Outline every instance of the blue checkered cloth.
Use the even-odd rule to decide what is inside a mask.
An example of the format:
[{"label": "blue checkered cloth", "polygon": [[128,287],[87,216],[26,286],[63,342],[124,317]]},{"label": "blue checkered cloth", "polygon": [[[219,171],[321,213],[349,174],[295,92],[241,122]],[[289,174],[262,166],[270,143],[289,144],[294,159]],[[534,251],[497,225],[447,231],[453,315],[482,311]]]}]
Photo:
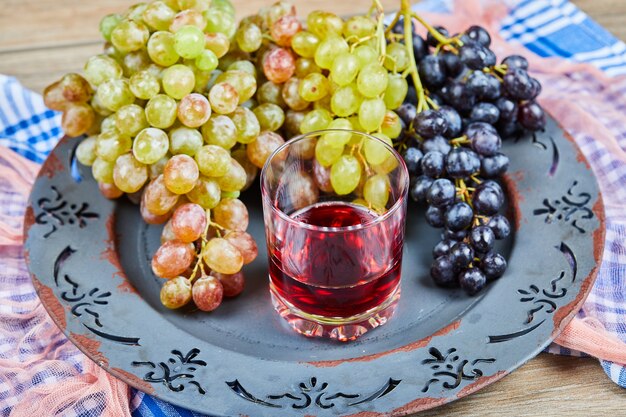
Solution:
[{"label": "blue checkered cloth", "polygon": [[[558,0],[525,0],[514,1],[508,15],[502,20],[500,33],[506,41],[522,43],[529,50],[543,57],[558,56],[572,61],[590,63],[611,76],[626,74],[626,45],[614,37],[568,1]],[[23,88],[16,79],[0,75],[0,144],[35,162],[41,163],[62,135],[60,127],[60,114],[45,108],[40,96]],[[624,240],[626,229],[624,215],[615,211],[612,222],[611,213],[607,212],[607,242],[603,266],[593,291],[585,306],[587,312],[594,313],[608,330],[626,341],[626,294],[618,294],[615,289],[626,287],[626,251]],[[164,402],[133,389],[131,399],[131,408],[135,417],[167,416],[172,417],[201,417],[201,415]],[[593,166],[601,172],[606,169],[607,179],[624,201],[624,190],[626,182],[626,167],[610,161],[603,166]],[[626,367],[602,360],[602,366],[609,377],[622,387],[626,387]],[[607,158],[607,150],[598,148],[592,139],[578,139],[582,149],[590,160]],[[416,6],[419,10],[441,12],[451,10],[451,0],[428,0]],[[555,353],[579,354],[554,345],[548,350]],[[625,133],[620,138],[620,147],[626,150]],[[618,91],[623,95],[626,91]],[[625,130],[622,122],[621,130]]]}]

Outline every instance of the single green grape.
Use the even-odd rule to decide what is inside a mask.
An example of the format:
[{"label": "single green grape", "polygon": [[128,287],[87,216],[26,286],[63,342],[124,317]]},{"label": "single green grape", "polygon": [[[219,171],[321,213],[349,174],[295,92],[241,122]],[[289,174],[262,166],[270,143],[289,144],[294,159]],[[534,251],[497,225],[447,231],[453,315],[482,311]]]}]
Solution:
[{"label": "single green grape", "polygon": [[113,184],[113,176],[114,162],[110,162],[98,157],[96,157],[92,165],[92,174],[95,180],[99,183],[109,184]]},{"label": "single green grape", "polygon": [[353,83],[346,86],[338,88],[332,95],[330,105],[333,113],[340,117],[347,117],[357,112],[362,101],[362,98],[356,86]]},{"label": "single green grape", "polygon": [[218,58],[214,52],[209,49],[204,49],[200,54],[195,60],[195,65],[199,70],[206,71],[212,71],[216,69],[218,65]]},{"label": "single green grape", "polygon": [[182,10],[191,9],[196,10],[201,12],[207,10],[208,8],[213,6],[212,1],[208,0],[177,0],[178,7]]},{"label": "single green grape", "polygon": [[405,45],[401,43],[394,42],[387,45],[386,54],[383,66],[390,71],[396,73],[401,72],[405,70],[409,67],[410,61],[409,55]]},{"label": "single green grape", "polygon": [[388,176],[383,174],[377,174],[368,178],[363,187],[363,198],[375,208],[378,209],[384,209],[386,206],[389,199],[390,188],[390,184]]},{"label": "single green grape", "polygon": [[335,192],[339,195],[347,195],[354,191],[360,182],[362,170],[361,165],[356,157],[352,155],[342,155],[337,161],[332,164],[330,175],[330,182]]},{"label": "single green grape", "polygon": [[217,8],[211,8],[203,12],[203,15],[207,22],[205,31],[209,33],[221,33],[225,35],[229,38],[233,37],[236,31],[236,23],[234,15],[232,15],[225,11]]},{"label": "single green grape", "polygon": [[146,166],[138,161],[133,155],[132,153],[127,153],[118,157],[115,163],[113,171],[113,176],[114,184],[122,191],[128,193],[133,193],[139,191],[147,181],[148,177],[148,170]]},{"label": "single green grape", "polygon": [[201,133],[196,129],[185,127],[179,127],[169,131],[169,150],[173,155],[184,154],[193,157],[203,145],[203,138]]},{"label": "single green grape", "polygon": [[408,82],[401,74],[397,74],[389,73],[387,87],[383,98],[386,106],[389,109],[396,109],[401,106],[405,99],[408,91]]},{"label": "single green grape", "polygon": [[347,20],[344,24],[343,29],[343,36],[353,42],[366,37],[374,34],[376,30],[376,22],[372,18],[365,16],[353,16]]},{"label": "single green grape", "polygon": [[160,84],[158,78],[150,73],[148,70],[144,70],[132,75],[129,81],[129,87],[131,91],[136,97],[144,100],[148,100],[157,95],[160,91]]},{"label": "single green grape", "polygon": [[372,132],[379,129],[385,116],[386,108],[384,101],[379,98],[375,98],[371,99],[364,99],[360,106],[358,115],[361,126],[366,132]]},{"label": "single green grape", "polygon": [[137,3],[128,7],[124,15],[125,18],[132,21],[136,21],[141,22],[143,21],[142,16],[143,13],[147,7],[147,3]]},{"label": "single green grape", "polygon": [[366,140],[363,147],[365,157],[368,163],[375,165],[381,164],[383,162],[391,155],[390,151],[381,141],[389,145],[392,146],[392,142],[389,137],[381,133],[375,133],[372,135],[382,141],[371,140],[373,139]]},{"label": "single green grape", "polygon": [[376,62],[367,65],[362,68],[357,78],[357,88],[362,95],[368,98],[373,98],[378,96],[385,91],[388,83],[388,72],[380,65]]},{"label": "single green grape", "polygon": [[256,96],[258,103],[270,103],[275,104],[283,108],[287,107],[282,97],[282,85],[274,83],[270,81],[266,81],[265,83],[261,84],[257,91]]},{"label": "single green grape", "polygon": [[102,132],[98,135],[96,143],[96,155],[100,158],[109,162],[114,163],[117,158],[131,149],[132,141],[130,137],[121,134],[115,131],[110,130],[108,131]]},{"label": "single green grape", "polygon": [[166,94],[175,99],[179,100],[192,92],[195,86],[195,76],[193,70],[186,66],[181,64],[177,64],[165,69],[162,74],[162,82],[163,88]]},{"label": "single green grape", "polygon": [[222,191],[222,195],[225,192],[237,192],[241,190],[245,187],[247,180],[247,174],[244,168],[234,159],[229,157],[229,164],[227,172],[222,176],[218,177],[216,180]]},{"label": "single green grape", "polygon": [[250,23],[242,24],[237,31],[235,37],[237,44],[242,51],[250,53],[257,51],[261,47],[263,39],[262,32],[260,28],[256,24]]},{"label": "single green grape", "polygon": [[344,24],[343,20],[333,13],[322,11],[312,11],[307,17],[307,26],[309,30],[321,39],[326,39],[332,37],[338,37],[342,35]]},{"label": "single green grape", "polygon": [[399,137],[402,132],[402,123],[399,116],[392,110],[388,110],[386,113],[381,126],[381,132],[387,136],[393,139]]},{"label": "single green grape", "polygon": [[293,49],[299,56],[307,58],[312,58],[315,56],[315,52],[320,42],[320,40],[317,36],[310,32],[306,31],[301,31],[294,35],[291,41],[291,46]]},{"label": "single green grape", "polygon": [[315,156],[317,160],[322,166],[326,167],[330,166],[338,160],[343,154],[344,148],[335,146],[327,141],[323,136],[317,141],[315,149]]},{"label": "single green grape", "polygon": [[180,57],[174,46],[175,42],[174,34],[164,31],[153,32],[148,41],[147,51],[153,62],[161,66],[168,67],[177,63]]},{"label": "single green grape", "polygon": [[359,45],[353,52],[359,61],[359,67],[363,68],[371,63],[378,62],[378,53],[376,49],[368,45]]},{"label": "single green grape", "polygon": [[119,132],[116,126],[116,119],[114,114],[109,115],[111,116],[106,117],[102,120],[100,128],[101,132],[101,133],[111,131],[118,133],[120,133]]},{"label": "single green grape", "polygon": [[123,70],[121,66],[113,59],[105,55],[97,55],[89,58],[84,67],[84,74],[86,79],[93,85],[97,87],[102,83],[111,79],[118,79],[122,78]]},{"label": "single green grape", "polygon": [[93,163],[97,156],[96,153],[96,137],[90,136],[80,142],[76,149],[76,157],[81,164],[87,166],[92,166]]},{"label": "single green grape", "polygon": [[143,21],[152,29],[156,31],[163,31],[168,30],[176,14],[174,10],[168,6],[165,2],[157,0],[149,3],[144,11],[143,10],[142,17]]},{"label": "single green grape", "polygon": [[226,72],[231,71],[241,71],[246,72],[256,78],[257,72],[255,65],[251,61],[245,60],[239,60],[230,64],[227,68]]},{"label": "single green grape", "polygon": [[300,132],[303,134],[309,133],[314,131],[326,129],[333,120],[332,114],[328,111],[324,109],[314,109],[307,113],[302,120],[300,127]]},{"label": "single green grape", "polygon": [[206,21],[201,11],[190,9],[186,9],[188,10],[183,10],[176,14],[169,28],[169,32],[175,33],[182,28],[186,26],[197,26],[200,30],[204,30],[206,26]]},{"label": "single green grape", "polygon": [[205,145],[198,150],[194,156],[201,174],[210,177],[220,177],[226,174],[230,168],[230,155],[228,151],[221,147],[214,145]]},{"label": "single green grape", "polygon": [[115,48],[122,52],[126,53],[142,49],[148,40],[150,33],[147,27],[139,21],[124,19],[119,22],[111,32],[111,41]]},{"label": "single green grape", "polygon": [[241,104],[247,101],[253,97],[256,91],[257,85],[255,76],[248,71],[240,70],[228,70],[218,76],[216,80],[217,83],[227,83],[234,87],[237,92],[239,99],[238,104]]},{"label": "single green grape", "polygon": [[122,106],[115,114],[116,120],[116,127],[121,134],[133,137],[143,129],[148,127],[148,123],[146,119],[144,110],[141,106],[134,104]]},{"label": "single green grape", "polygon": [[261,131],[260,124],[255,114],[249,109],[241,106],[236,108],[234,112],[230,116],[236,126],[237,132],[237,140],[239,143],[246,144],[253,142],[257,138]]},{"label": "single green grape", "polygon": [[195,93],[184,96],[179,103],[177,112],[179,121],[184,125],[188,127],[196,128],[206,123],[211,115],[211,107],[208,99],[204,95]]},{"label": "single green grape", "polygon": [[146,69],[153,63],[145,50],[138,50],[127,53],[124,57],[122,61],[122,66],[124,70],[124,74],[127,79],[133,74]]},{"label": "single green grape", "polygon": [[206,177],[200,176],[193,189],[185,195],[192,202],[198,204],[204,208],[205,210],[212,209],[218,205],[221,199],[221,191],[217,182],[213,179]]},{"label": "single green grape", "polygon": [[308,75],[314,73],[322,73],[322,69],[316,65],[314,60],[310,58],[298,58],[295,63],[295,76],[299,78],[304,78]]},{"label": "single green grape", "polygon": [[154,128],[146,128],[139,132],[133,141],[132,148],[133,154],[138,161],[144,164],[149,165],[155,164],[167,155],[169,148],[169,141],[167,133],[160,129]]},{"label": "single green grape", "polygon": [[119,24],[123,17],[119,14],[108,14],[101,19],[99,26],[100,32],[106,41],[111,41],[111,35],[114,28]]},{"label": "single green grape", "polygon": [[176,120],[177,114],[177,104],[174,99],[164,94],[158,94],[149,100],[146,106],[145,111],[147,121],[149,122],[151,126],[163,129],[168,128],[173,125]]},{"label": "single green grape", "polygon": [[205,35],[205,48],[215,53],[218,58],[222,58],[229,50],[230,46],[230,42],[229,38],[225,35],[221,33],[209,33]]},{"label": "single green grape", "polygon": [[109,79],[99,85],[96,94],[100,103],[109,110],[114,111],[119,110],[122,106],[134,103],[135,98],[130,89],[127,81],[122,79]]},{"label": "single green grape", "polygon": [[360,63],[358,58],[353,53],[346,52],[336,57],[331,67],[331,74],[332,80],[340,86],[345,86],[351,83],[356,78],[360,68]]},{"label": "single green grape", "polygon": [[258,105],[253,111],[256,116],[258,120],[262,130],[277,131],[283,124],[285,120],[285,114],[282,108],[274,104],[270,103],[263,103],[265,104]]},{"label": "single green grape", "polygon": [[324,69],[330,69],[335,59],[340,55],[349,51],[349,47],[346,41],[342,38],[333,36],[321,42],[317,48],[314,56],[316,65]]},{"label": "single green grape", "polygon": [[327,144],[331,146],[343,149],[345,145],[349,142],[352,137],[352,130],[353,128],[349,120],[342,118],[338,118],[331,121],[331,122],[327,127],[327,129],[337,129],[341,131],[330,132],[323,135],[323,137]]},{"label": "single green grape", "polygon": [[323,75],[319,73],[311,73],[301,80],[298,87],[298,90],[300,97],[307,101],[312,102],[319,101],[330,93],[330,84],[327,78]]},{"label": "single green grape", "polygon": [[220,114],[229,114],[236,110],[239,100],[239,96],[236,89],[230,83],[220,82],[212,87],[209,93],[209,101],[214,112]]},{"label": "single green grape", "polygon": [[231,149],[237,142],[237,130],[235,124],[230,117],[223,115],[214,115],[201,128],[202,133],[202,137],[207,144],[219,146],[227,150]]},{"label": "single green grape", "polygon": [[203,32],[199,27],[189,25],[191,26],[184,26],[174,34],[174,48],[178,55],[186,59],[193,59],[199,56],[204,49],[205,41]]}]

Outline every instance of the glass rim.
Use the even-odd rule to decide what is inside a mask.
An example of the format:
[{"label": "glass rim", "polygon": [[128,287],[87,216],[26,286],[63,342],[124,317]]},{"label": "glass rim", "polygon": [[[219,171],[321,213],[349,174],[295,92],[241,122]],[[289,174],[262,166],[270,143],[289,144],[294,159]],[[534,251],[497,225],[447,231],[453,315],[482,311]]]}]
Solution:
[{"label": "glass rim", "polygon": [[[346,129],[324,129],[310,132],[296,136],[287,141],[271,153],[261,170],[260,177],[260,183],[262,202],[269,205],[272,211],[285,221],[313,231],[322,231],[326,232],[331,231],[340,233],[345,232],[351,232],[366,229],[377,225],[385,221],[399,210],[408,196],[408,191],[410,183],[410,178],[406,164],[402,156],[392,146],[380,139],[368,133]],[[282,210],[276,207],[269,198],[269,187],[267,184],[266,173],[271,166],[271,162],[276,155],[297,142],[305,139],[323,135],[330,132],[343,132],[348,131],[379,142],[394,156],[399,163],[399,169],[401,169],[404,179],[401,186],[401,197],[383,214],[378,216],[372,220],[358,225],[338,227],[329,227],[313,225],[295,219],[288,215]]]}]

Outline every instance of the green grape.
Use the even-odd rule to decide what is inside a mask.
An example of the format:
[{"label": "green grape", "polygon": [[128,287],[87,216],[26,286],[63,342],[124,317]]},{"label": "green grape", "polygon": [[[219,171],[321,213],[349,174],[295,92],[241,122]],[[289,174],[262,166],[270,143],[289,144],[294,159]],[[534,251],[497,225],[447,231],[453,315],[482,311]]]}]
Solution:
[{"label": "green grape", "polygon": [[[257,176],[259,169],[248,159],[246,150],[244,147],[240,147],[240,148],[232,152],[231,157],[237,161],[244,169],[246,171],[247,177],[246,183],[242,190],[242,191],[248,189],[254,182]],[[231,198],[239,198],[237,196]]]},{"label": "green grape", "polygon": [[309,58],[298,58],[295,63],[295,76],[299,78],[303,78],[310,74],[315,73],[322,73],[322,69],[315,64],[314,60]]},{"label": "green grape", "polygon": [[191,9],[196,10],[201,12],[208,9],[212,5],[210,0],[177,0],[178,6],[181,10]]},{"label": "green grape", "polygon": [[222,191],[220,197],[222,200],[227,199],[234,199],[239,198],[240,194],[241,196],[241,191]]},{"label": "green grape", "polygon": [[389,177],[383,174],[376,174],[366,180],[363,189],[363,198],[375,208],[380,210],[385,208],[389,199],[390,187]]},{"label": "green grape", "polygon": [[196,128],[206,123],[211,115],[211,107],[209,101],[204,95],[195,93],[184,96],[178,106],[177,115],[178,113],[178,118],[184,126]]},{"label": "green grape", "polygon": [[148,4],[142,15],[143,21],[152,29],[156,31],[163,31],[168,30],[176,14],[177,13],[164,2],[156,0]]},{"label": "green grape", "polygon": [[343,28],[343,36],[347,39],[351,41],[356,41],[358,40],[374,34],[376,30],[376,22],[372,19],[366,16],[353,16],[346,21]]},{"label": "green grape", "polygon": [[164,94],[158,94],[149,100],[146,106],[145,111],[147,121],[149,122],[151,126],[163,129],[167,128],[173,125],[176,120],[177,114],[177,104],[174,99]]},{"label": "green grape", "polygon": [[229,162],[227,171],[224,175],[217,178],[216,180],[222,191],[230,192],[234,192],[242,190],[245,186],[247,181],[247,176],[246,172],[242,166],[234,159],[229,157]]},{"label": "green grape", "polygon": [[172,156],[165,166],[163,174],[164,183],[168,190],[176,194],[185,194],[193,189],[199,177],[199,168],[195,160],[190,156],[182,154]]},{"label": "green grape", "polygon": [[189,66],[193,70],[195,79],[194,92],[205,96],[208,91],[207,86],[213,76],[213,71],[203,71],[196,67],[193,63],[193,61],[185,60],[185,64]]},{"label": "green grape", "polygon": [[121,134],[131,137],[133,137],[141,130],[148,127],[148,124],[145,117],[144,109],[136,104],[131,104],[122,107],[115,113],[116,123],[116,127]]},{"label": "green grape", "polygon": [[129,87],[134,96],[141,99],[148,100],[158,94],[160,90],[160,84],[158,78],[146,70],[145,70],[132,75],[129,81]]},{"label": "green grape", "polygon": [[361,103],[358,114],[361,127],[367,132],[375,131],[379,129],[383,121],[385,115],[386,109],[384,101],[378,98],[366,99]]},{"label": "green grape", "polygon": [[76,157],[81,164],[87,166],[92,166],[96,157],[96,137],[91,136],[82,140],[79,144],[76,149]]},{"label": "green grape", "polygon": [[292,110],[299,111],[305,110],[309,107],[310,103],[302,98],[299,92],[299,88],[300,80],[294,77],[288,80],[283,86],[282,93],[282,97],[285,102]]},{"label": "green grape", "polygon": [[371,166],[376,173],[381,174],[387,175],[396,169],[399,165],[398,161],[391,152],[387,152],[387,158],[381,163],[377,165],[373,165]]},{"label": "green grape", "polygon": [[260,133],[260,124],[255,114],[247,108],[243,107],[237,107],[233,113],[230,116],[236,126],[237,132],[237,142],[244,144],[254,142]]},{"label": "green grape", "polygon": [[150,212],[155,215],[164,215],[171,211],[178,201],[179,200],[179,196],[171,191],[166,187],[163,174],[151,180],[151,182],[146,187],[142,196],[142,201]]},{"label": "green grape", "polygon": [[90,105],[95,112],[100,116],[105,117],[105,118],[111,115],[113,112],[104,106],[100,101],[100,97],[96,94],[95,94],[92,99],[90,103]]},{"label": "green grape", "polygon": [[111,35],[115,27],[119,24],[122,19],[122,16],[118,14],[110,14],[103,17],[100,22],[99,27],[101,33],[103,37],[106,41],[111,41]]},{"label": "green grape", "polygon": [[316,50],[314,58],[315,58],[315,63],[320,67],[324,69],[330,69],[335,59],[340,55],[350,51],[347,42],[343,38],[337,37],[331,37],[321,42]]},{"label": "green grape", "polygon": [[335,192],[339,195],[347,195],[354,191],[359,184],[361,178],[362,168],[357,158],[351,155],[342,155],[337,161],[333,163],[330,172],[330,178],[331,184]]},{"label": "green grape", "polygon": [[118,79],[109,79],[98,86],[96,93],[99,101],[103,106],[112,111],[117,111],[123,106],[134,102],[135,98],[130,89],[126,80]]},{"label": "green grape", "polygon": [[237,31],[235,37],[238,46],[242,51],[250,53],[256,51],[260,48],[263,39],[261,29],[257,25],[252,23],[242,24]]},{"label": "green grape", "polygon": [[344,148],[340,147],[334,146],[327,141],[323,137],[317,141],[315,149],[315,156],[318,162],[324,167],[328,167],[335,163],[342,156]]},{"label": "green grape", "polygon": [[327,144],[331,146],[336,147],[343,149],[345,145],[349,142],[352,137],[352,125],[347,119],[339,118],[332,121],[327,127],[327,129],[334,129],[343,130],[345,131],[330,132],[323,135],[323,137]]},{"label": "green grape", "polygon": [[192,190],[186,194],[186,195],[191,202],[198,204],[207,210],[212,209],[218,205],[221,199],[221,191],[217,182],[213,179],[201,176],[200,177]]},{"label": "green grape", "polygon": [[188,304],[192,299],[192,286],[190,280],[182,276],[178,276],[165,282],[160,291],[160,300],[163,305],[164,306],[169,309],[178,309]]},{"label": "green grape", "polygon": [[360,63],[358,58],[353,54],[347,52],[336,57],[331,67],[331,74],[332,80],[340,86],[345,86],[351,83],[356,78],[360,68]]},{"label": "green grape", "polygon": [[232,16],[235,16],[235,9],[231,1],[229,0],[212,0],[210,4],[210,8],[215,8],[223,11],[228,14]]},{"label": "green grape", "polygon": [[122,62],[122,66],[124,70],[124,75],[128,78],[133,74],[140,71],[147,69],[152,62],[145,50],[139,50],[137,51],[132,51],[125,55]]},{"label": "green grape", "polygon": [[234,112],[240,99],[236,89],[231,84],[223,82],[220,82],[212,87],[209,93],[209,100],[213,111],[219,114],[228,114]]},{"label": "green grape", "polygon": [[107,117],[106,117],[102,120],[100,128],[101,128],[101,133],[112,131],[118,133],[120,133],[119,132],[116,126],[116,119],[114,114]]},{"label": "green grape", "polygon": [[98,157],[96,157],[92,165],[92,174],[95,180],[99,183],[109,184],[113,184],[113,175],[114,163],[105,160]]},{"label": "green grape", "polygon": [[246,72],[256,78],[257,73],[255,65],[251,61],[245,60],[239,60],[234,62],[229,65],[226,72],[233,71],[241,71]]},{"label": "green grape", "polygon": [[[387,147],[383,146],[385,145],[379,141],[370,139],[365,141],[363,148],[365,156],[367,162],[373,165],[378,165],[385,161],[391,154]],[[381,133],[374,133],[373,136],[379,139],[383,142],[388,144],[388,145],[392,146],[392,142],[389,137]]]},{"label": "green grape", "polygon": [[373,98],[378,96],[385,91],[388,81],[388,73],[384,68],[377,63],[371,63],[362,68],[357,78],[357,88],[362,95],[368,98]]},{"label": "green grape", "polygon": [[210,118],[208,122],[202,126],[202,136],[207,144],[219,146],[227,150],[231,149],[237,142],[237,130],[235,124],[228,116],[222,115],[215,115]]},{"label": "green grape", "polygon": [[[213,271],[224,274],[235,274],[239,272],[243,266],[243,257],[238,249],[225,239],[221,238],[212,238],[206,245],[205,251],[203,255],[203,259],[209,268]],[[216,308],[211,306],[211,308],[206,308],[207,311]],[[219,280],[215,280],[220,286]]]},{"label": "green grape", "polygon": [[161,66],[168,67],[175,64],[180,58],[174,46],[175,42],[174,34],[164,31],[153,32],[148,41],[147,51],[153,62]]},{"label": "green grape", "polygon": [[256,116],[258,120],[262,130],[276,131],[283,125],[285,118],[285,114],[281,107],[274,104],[269,103],[265,103],[256,107],[253,111]]},{"label": "green grape", "polygon": [[152,180],[158,177],[163,173],[165,166],[169,160],[171,158],[168,156],[164,156],[164,157],[160,159],[156,162],[149,165],[149,176],[151,180]]},{"label": "green grape", "polygon": [[333,113],[340,117],[347,117],[357,112],[359,108],[362,98],[358,90],[354,84],[351,84],[344,87],[341,87],[335,91],[331,98],[330,106]]},{"label": "green grape", "polygon": [[330,92],[330,84],[327,78],[323,75],[319,73],[311,73],[299,82],[299,90],[298,90],[300,97],[307,101],[311,102],[318,101],[325,97]]},{"label": "green grape", "polygon": [[166,94],[175,99],[179,100],[192,92],[195,86],[195,76],[193,70],[183,64],[177,64],[165,69],[162,74],[162,82],[163,88]]},{"label": "green grape", "polygon": [[267,160],[274,151],[284,144],[284,140],[278,133],[267,131],[263,131],[257,138],[257,140],[249,144],[246,148],[246,153],[249,161],[259,168],[262,168]]},{"label": "green grape", "polygon": [[142,15],[146,8],[147,8],[147,4],[145,3],[136,3],[138,4],[131,5],[127,10],[124,16],[127,19],[132,21],[143,22]]},{"label": "green grape", "polygon": [[370,46],[366,45],[361,45],[354,49],[353,54],[358,58],[359,62],[359,67],[362,68],[372,63],[377,62],[379,57],[378,53],[376,49]]},{"label": "green grape", "polygon": [[301,134],[300,127],[302,122],[305,116],[308,112],[302,111],[298,112],[291,110],[287,110],[285,114],[285,121],[283,125],[283,130],[286,137],[292,137]]},{"label": "green grape", "polygon": [[309,133],[314,131],[326,129],[329,125],[333,119],[331,113],[324,109],[316,109],[307,113],[304,117],[300,125],[300,132],[303,134]]},{"label": "green grape", "polygon": [[401,72],[405,70],[409,67],[410,61],[409,55],[405,45],[397,42],[387,45],[386,54],[384,62],[384,67],[390,71],[393,71],[394,73]]},{"label": "green grape", "polygon": [[247,71],[239,70],[228,70],[218,76],[216,82],[219,83],[228,83],[236,89],[239,99],[239,104],[241,104],[254,96],[257,85],[255,76]]},{"label": "green grape", "polygon": [[221,33],[209,33],[205,35],[205,48],[213,52],[218,58],[222,58],[229,50],[230,46],[230,42],[229,38],[225,35]]},{"label": "green grape", "polygon": [[200,54],[195,60],[195,65],[199,70],[206,71],[212,71],[216,69],[218,65],[218,58],[214,52],[208,49],[204,49]]},{"label": "green grape", "polygon": [[387,87],[385,91],[384,97],[384,101],[387,108],[392,109],[396,109],[401,106],[405,99],[408,91],[408,84],[406,79],[400,74],[395,74],[389,73],[389,78]]},{"label": "green grape", "polygon": [[183,10],[176,14],[169,28],[169,32],[175,33],[182,28],[186,26],[197,26],[200,30],[204,30],[206,26],[206,21],[202,13],[199,11],[191,9],[192,10]]},{"label": "green grape", "polygon": [[111,41],[117,50],[126,53],[142,49],[148,40],[150,34],[148,28],[141,22],[133,20],[124,19],[118,23],[111,33]]},{"label": "green grape", "polygon": [[274,24],[276,22],[283,17],[288,15],[295,16],[296,13],[295,8],[292,4],[285,1],[278,1],[271,6],[266,8],[261,9],[259,12],[260,17],[267,27],[272,27]]},{"label": "green grape", "polygon": [[95,120],[95,114],[91,106],[86,103],[71,103],[65,110],[62,116],[61,126],[66,135],[73,137],[80,136],[88,132],[93,125]]},{"label": "green grape", "polygon": [[226,174],[230,168],[230,156],[228,151],[216,145],[205,145],[198,150],[195,155],[195,159],[201,174],[210,177],[220,177]]},{"label": "green grape", "polygon": [[215,8],[211,8],[203,12],[203,15],[207,23],[205,31],[209,33],[222,33],[229,38],[233,37],[236,31],[236,24],[234,16],[222,10]]},{"label": "green grape", "polygon": [[205,40],[203,31],[197,27],[189,25],[183,27],[176,32],[174,36],[174,48],[178,55],[186,59],[193,59],[199,56],[204,49]]},{"label": "green grape", "polygon": [[96,153],[98,157],[109,162],[114,163],[119,156],[127,152],[131,149],[132,142],[130,137],[122,135],[114,131],[107,131],[105,132],[101,132],[98,136],[96,144]]},{"label": "green grape", "polygon": [[286,108],[286,104],[282,97],[282,85],[267,81],[260,86],[257,91],[256,96],[258,102],[262,104],[265,103],[271,103],[277,105],[282,108]]},{"label": "green grape", "polygon": [[146,128],[139,132],[132,143],[132,148],[133,154],[138,161],[144,164],[149,165],[155,164],[165,157],[169,149],[169,142],[167,134],[163,130],[155,128]]},{"label": "green grape", "polygon": [[136,160],[132,153],[127,153],[118,157],[115,163],[113,171],[113,176],[114,184],[122,191],[128,193],[134,193],[141,189],[148,179],[148,171],[146,165],[143,164]]},{"label": "green grape", "polygon": [[307,58],[312,58],[315,56],[315,52],[320,42],[320,40],[317,36],[310,32],[306,31],[302,31],[295,34],[291,40],[291,46],[296,53],[300,56]]},{"label": "green grape", "polygon": [[186,127],[180,127],[169,131],[169,151],[174,155],[183,154],[194,157],[203,144],[202,134],[197,129],[193,129]]},{"label": "green grape", "polygon": [[97,55],[89,58],[85,65],[84,70],[85,78],[93,85],[97,87],[102,83],[111,79],[118,79],[122,77],[123,71],[120,65],[113,59],[105,55]]},{"label": "green grape", "polygon": [[307,29],[321,39],[324,39],[332,37],[338,37],[342,34],[344,23],[342,19],[333,13],[322,11],[312,11],[307,17]]},{"label": "green grape", "polygon": [[382,133],[391,138],[395,138],[399,137],[402,132],[402,123],[399,116],[393,111],[388,110],[385,115],[381,128]]}]

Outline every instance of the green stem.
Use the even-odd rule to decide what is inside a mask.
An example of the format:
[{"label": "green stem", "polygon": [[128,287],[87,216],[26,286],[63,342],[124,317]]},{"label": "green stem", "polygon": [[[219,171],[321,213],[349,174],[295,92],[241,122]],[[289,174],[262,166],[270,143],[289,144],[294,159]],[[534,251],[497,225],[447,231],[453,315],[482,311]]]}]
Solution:
[{"label": "green stem", "polygon": [[444,36],[440,33],[420,16],[416,13],[411,13],[411,16],[420,22],[428,31],[438,42],[439,44],[446,45],[450,44],[455,42],[461,46],[464,44],[460,39],[452,38],[448,38]]},{"label": "green stem", "polygon": [[425,98],[425,92],[417,69],[413,47],[412,25],[410,0],[402,0],[400,13],[404,16],[404,22],[405,44],[409,56],[410,68],[410,73],[416,90],[418,103],[417,108],[418,113],[428,108],[428,104]]}]

